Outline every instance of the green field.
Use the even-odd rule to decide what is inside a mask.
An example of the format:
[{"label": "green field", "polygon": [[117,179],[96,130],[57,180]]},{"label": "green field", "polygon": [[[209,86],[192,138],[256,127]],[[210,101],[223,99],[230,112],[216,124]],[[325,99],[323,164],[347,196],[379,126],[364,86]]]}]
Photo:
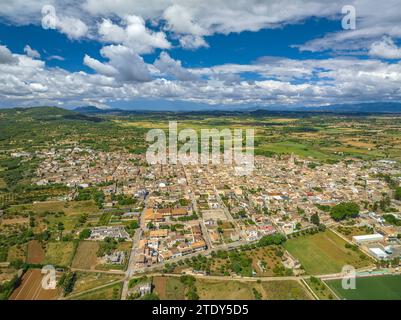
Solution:
[{"label": "green field", "polygon": [[121,296],[122,284],[116,284],[112,285],[85,293],[79,294],[70,298],[70,299],[75,300],[119,300]]},{"label": "green field", "polygon": [[289,239],[284,245],[284,246],[293,256],[299,260],[307,273],[315,275],[320,274],[326,274],[337,273],[341,271],[344,265],[352,265],[357,269],[371,264],[371,260],[361,252],[345,248],[346,242],[330,230],[312,235],[301,236]]},{"label": "green field", "polygon": [[343,290],[341,284],[341,280],[332,280],[326,282],[333,290],[339,297],[349,300],[401,300],[401,276],[387,275],[389,276],[379,276],[371,277],[357,278],[356,283],[356,290]]},{"label": "green field", "polygon": [[76,244],[73,242],[49,242],[46,251],[45,263],[58,266],[70,266],[75,250]]}]

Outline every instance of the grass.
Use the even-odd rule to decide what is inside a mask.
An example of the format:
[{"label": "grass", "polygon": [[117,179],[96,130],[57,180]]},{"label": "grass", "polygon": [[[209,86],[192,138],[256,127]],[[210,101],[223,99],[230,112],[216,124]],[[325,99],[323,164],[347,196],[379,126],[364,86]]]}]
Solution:
[{"label": "grass", "polygon": [[230,280],[226,281],[222,281],[197,279],[196,285],[198,294],[199,294],[201,300],[255,300],[253,289],[256,289],[262,296],[262,300],[309,300],[311,298],[306,290],[299,282],[291,280],[279,281],[265,281],[260,283],[256,282],[243,282]]},{"label": "grass", "polygon": [[74,245],[75,246],[74,242],[49,242],[47,246],[45,258],[45,264],[49,264],[57,266],[70,266],[71,262],[75,249]]},{"label": "grass", "polygon": [[73,268],[82,269],[94,269],[96,265],[97,257],[97,252],[99,248],[99,244],[97,242],[89,241],[81,241],[79,244],[72,262],[72,266]]},{"label": "grass", "polygon": [[110,274],[101,273],[85,272],[77,272],[77,279],[72,294],[74,294],[86,291],[115,281],[122,280],[122,276]]},{"label": "grass", "polygon": [[289,154],[293,153],[301,157],[310,157],[315,158],[319,160],[325,160],[333,157],[333,156],[319,150],[318,149],[304,144],[287,141],[283,141],[285,142],[269,143],[265,145],[258,149],[262,152],[264,151],[268,151],[280,154]]},{"label": "grass", "polygon": [[99,210],[95,203],[91,200],[89,201],[73,201],[69,202],[61,201],[54,201],[38,202],[33,204],[29,204],[12,206],[10,209],[11,212],[30,211],[36,213],[55,212],[59,212],[63,211],[67,216],[74,215],[79,215],[83,213],[87,213],[89,214],[97,212]]},{"label": "grass", "polygon": [[291,280],[286,280],[284,281],[278,281],[262,282],[262,286],[264,290],[265,295],[265,299],[270,300],[310,300],[311,298],[306,290],[299,282]]},{"label": "grass", "polygon": [[332,300],[337,298],[334,295],[328,287],[323,281],[318,278],[315,278],[314,282],[310,279],[304,279],[307,284],[318,297],[321,300]]},{"label": "grass", "polygon": [[23,245],[15,245],[9,248],[8,253],[7,260],[8,262],[12,262],[18,260],[25,262],[27,254],[27,245],[25,244],[21,244]]},{"label": "grass", "polygon": [[287,250],[300,261],[305,270],[309,274],[326,274],[337,273],[341,271],[344,265],[351,265],[358,269],[358,268],[365,267],[371,264],[371,260],[359,250],[355,251],[350,249],[345,248],[346,242],[330,230],[325,230],[327,231],[311,235],[300,236],[289,240],[283,245]]},{"label": "grass", "polygon": [[116,284],[103,288],[79,295],[76,296],[71,299],[75,300],[119,300],[121,295],[122,288],[122,284]]},{"label": "grass", "polygon": [[179,278],[173,277],[153,277],[153,283],[155,290],[159,297],[163,300],[181,300],[185,299],[185,286],[181,282]]},{"label": "grass", "polygon": [[341,280],[333,280],[325,282],[340,296],[345,299],[352,300],[401,300],[401,275],[390,275],[386,276],[365,277],[356,279],[356,290],[343,290],[341,284]]}]

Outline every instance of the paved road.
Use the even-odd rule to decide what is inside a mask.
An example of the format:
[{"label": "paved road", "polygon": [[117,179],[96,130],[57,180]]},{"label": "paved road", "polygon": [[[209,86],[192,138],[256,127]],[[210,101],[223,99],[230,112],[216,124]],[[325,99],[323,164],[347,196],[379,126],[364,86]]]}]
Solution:
[{"label": "paved road", "polygon": [[130,256],[126,273],[124,274],[126,275],[123,286],[122,293],[121,298],[122,296],[122,300],[126,300],[128,292],[128,286],[130,278],[132,277],[135,272],[135,260],[137,256],[138,252],[139,242],[141,238],[144,228],[145,228],[144,213],[147,207],[147,202],[145,198],[145,203],[144,210],[141,215],[140,218],[140,222],[139,224],[140,226],[135,232],[133,239],[132,247]]}]

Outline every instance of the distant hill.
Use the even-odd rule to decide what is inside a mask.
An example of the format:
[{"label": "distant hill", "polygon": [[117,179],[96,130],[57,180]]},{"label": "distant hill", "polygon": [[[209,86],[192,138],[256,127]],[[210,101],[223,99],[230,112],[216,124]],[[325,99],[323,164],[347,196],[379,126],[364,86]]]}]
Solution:
[{"label": "distant hill", "polygon": [[71,120],[87,121],[92,122],[100,122],[105,121],[104,119],[65,109],[57,107],[39,106],[41,107],[22,108],[0,109],[0,113],[3,113],[8,116],[17,119],[26,119],[30,118],[34,120],[41,121]]},{"label": "distant hill", "polygon": [[371,103],[349,104],[344,104],[332,105],[325,107],[319,107],[318,109],[322,111],[340,112],[344,113],[348,112],[352,113],[355,112],[378,113],[401,113],[401,103],[380,102],[378,103]]},{"label": "distant hill", "polygon": [[73,110],[75,112],[87,114],[103,114],[117,112],[122,112],[122,110],[118,109],[101,109],[94,106],[81,106],[83,107],[78,107]]},{"label": "distant hill", "polygon": [[167,109],[164,111],[150,109],[144,110],[130,109],[132,110],[112,109],[101,109],[94,106],[86,106],[75,108],[73,111],[83,114],[119,114],[123,115],[130,114],[159,113],[187,113],[191,114],[196,113],[224,114],[231,113],[266,113],[271,112],[275,113],[280,112],[294,112],[298,113],[303,112],[322,112],[346,114],[349,113],[401,113],[401,103],[393,102],[380,102],[376,103],[344,104],[340,104],[325,106],[309,107],[305,106],[289,107],[284,106],[280,107],[255,107],[239,108],[238,106],[234,107],[227,106],[226,108],[213,109],[212,107],[208,110],[190,110],[184,109],[181,111]]}]

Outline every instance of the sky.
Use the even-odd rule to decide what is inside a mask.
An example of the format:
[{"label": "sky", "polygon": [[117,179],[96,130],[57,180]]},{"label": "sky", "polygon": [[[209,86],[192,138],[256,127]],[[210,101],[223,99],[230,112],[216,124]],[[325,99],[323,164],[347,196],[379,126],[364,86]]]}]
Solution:
[{"label": "sky", "polygon": [[332,104],[375,102],[401,102],[401,0],[338,0],[202,0],[0,0],[0,108],[48,105],[70,108],[91,105],[102,108],[147,109],[187,109],[206,108],[223,110],[233,108],[265,107],[324,106]]}]

